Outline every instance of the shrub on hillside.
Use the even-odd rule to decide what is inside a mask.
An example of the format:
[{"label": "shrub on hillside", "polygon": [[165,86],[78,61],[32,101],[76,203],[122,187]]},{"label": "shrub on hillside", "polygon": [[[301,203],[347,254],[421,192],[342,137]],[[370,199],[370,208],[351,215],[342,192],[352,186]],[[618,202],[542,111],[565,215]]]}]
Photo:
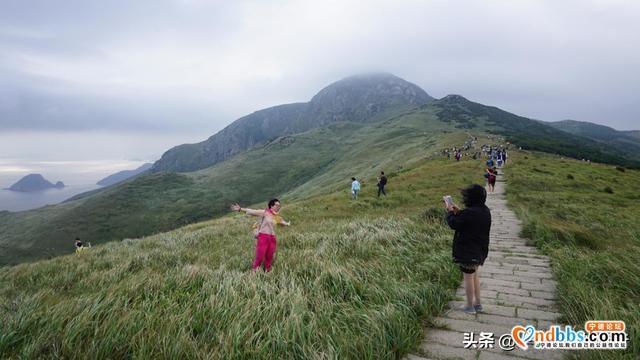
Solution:
[{"label": "shrub on hillside", "polygon": [[603,192],[607,193],[612,194],[614,193],[613,189],[610,187],[608,186],[604,188],[603,191]]},{"label": "shrub on hillside", "polygon": [[[532,170],[535,172],[541,173],[544,174],[553,175],[553,172],[547,170],[536,168],[538,167],[534,167]],[[544,164],[543,165],[544,167]]]}]

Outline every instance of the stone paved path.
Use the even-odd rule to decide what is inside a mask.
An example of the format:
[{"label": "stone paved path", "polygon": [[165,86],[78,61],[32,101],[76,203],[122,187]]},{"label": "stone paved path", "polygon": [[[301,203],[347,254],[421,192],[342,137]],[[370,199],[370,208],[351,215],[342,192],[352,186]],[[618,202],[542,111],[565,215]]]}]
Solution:
[{"label": "stone paved path", "polygon": [[[500,360],[531,359],[562,359],[562,353],[556,350],[524,350],[519,349],[507,352],[500,349],[497,342],[500,335],[510,333],[514,325],[533,325],[538,329],[548,329],[560,315],[554,303],[556,282],[552,279],[549,258],[539,254],[535,247],[527,246],[524,239],[519,237],[521,225],[514,212],[507,208],[504,193],[504,183],[499,176],[494,194],[489,194],[487,204],[492,214],[489,257],[480,269],[481,292],[484,313],[470,315],[456,309],[465,303],[463,284],[456,292],[456,300],[449,303],[449,310],[434,320],[436,327],[425,329],[425,337],[417,354],[407,355],[406,360],[431,359],[494,359]],[[476,340],[480,332],[491,332],[495,334],[496,342],[494,349],[463,349],[463,332],[475,332]]]}]

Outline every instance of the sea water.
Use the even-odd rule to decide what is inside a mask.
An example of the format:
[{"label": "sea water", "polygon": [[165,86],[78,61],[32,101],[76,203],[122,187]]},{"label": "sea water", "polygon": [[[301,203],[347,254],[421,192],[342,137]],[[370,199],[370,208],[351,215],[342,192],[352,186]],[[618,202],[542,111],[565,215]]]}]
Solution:
[{"label": "sea water", "polygon": [[[33,209],[48,205],[57,204],[76,195],[102,187],[95,183],[101,179],[118,171],[134,169],[143,164],[143,161],[116,160],[46,161],[33,161],[14,159],[4,159],[0,157],[0,211],[6,210],[14,212]],[[4,190],[29,173],[39,173],[47,180],[55,184],[58,181],[62,181],[66,186],[61,189],[52,188],[46,190],[31,192],[19,192]]]},{"label": "sea water", "polygon": [[39,191],[29,192],[20,192],[0,189],[0,211],[5,210],[14,212],[28,210],[38,208],[47,205],[57,204],[69,198],[84,192],[100,188],[100,185],[90,184],[83,184],[79,185],[68,185],[61,189],[53,188]]}]

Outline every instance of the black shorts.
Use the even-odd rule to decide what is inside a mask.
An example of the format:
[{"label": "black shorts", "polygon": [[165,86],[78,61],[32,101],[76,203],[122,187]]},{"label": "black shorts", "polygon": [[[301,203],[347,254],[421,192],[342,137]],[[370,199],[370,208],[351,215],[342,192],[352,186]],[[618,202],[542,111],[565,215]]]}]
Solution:
[{"label": "black shorts", "polygon": [[460,269],[463,273],[470,274],[472,274],[476,272],[479,266],[479,264],[475,263],[458,263],[458,265]]}]

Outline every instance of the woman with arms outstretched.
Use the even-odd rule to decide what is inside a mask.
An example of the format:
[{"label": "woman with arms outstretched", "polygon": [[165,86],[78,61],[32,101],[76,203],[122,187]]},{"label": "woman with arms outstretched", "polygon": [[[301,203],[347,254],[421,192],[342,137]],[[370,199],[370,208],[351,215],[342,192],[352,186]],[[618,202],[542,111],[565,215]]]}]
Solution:
[{"label": "woman with arms outstretched", "polygon": [[264,268],[265,272],[270,272],[277,244],[275,233],[275,226],[278,224],[289,226],[290,222],[284,221],[279,214],[281,206],[279,199],[273,199],[268,202],[268,207],[263,210],[257,210],[246,208],[242,208],[237,202],[231,206],[231,210],[245,213],[252,216],[261,217],[260,223],[258,227],[255,259],[252,265],[252,270],[255,271],[264,261]]}]

